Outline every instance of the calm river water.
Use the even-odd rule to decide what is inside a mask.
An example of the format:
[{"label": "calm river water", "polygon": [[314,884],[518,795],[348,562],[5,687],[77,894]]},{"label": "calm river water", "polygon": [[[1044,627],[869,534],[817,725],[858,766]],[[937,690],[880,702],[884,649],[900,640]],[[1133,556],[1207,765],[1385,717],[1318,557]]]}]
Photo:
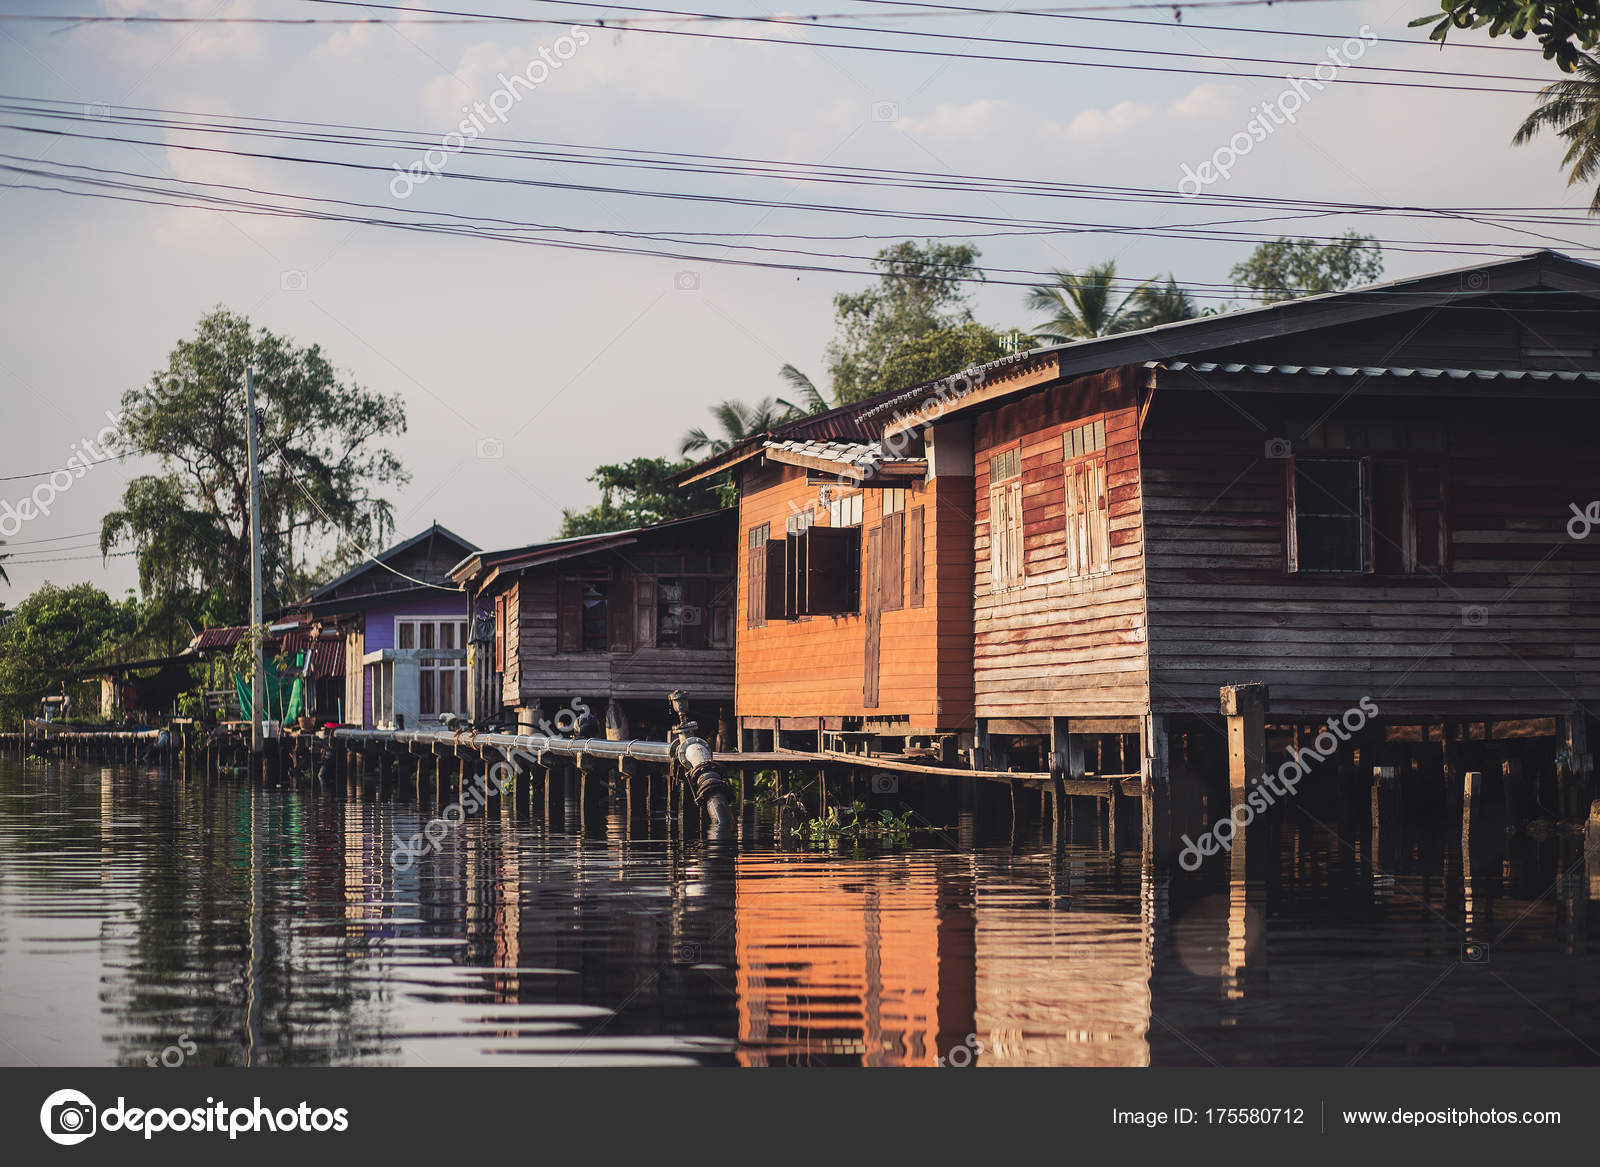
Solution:
[{"label": "calm river water", "polygon": [[1140,852],[1051,846],[1037,829],[963,849],[956,838],[931,836],[907,850],[848,855],[679,841],[611,819],[596,838],[546,828],[538,815],[469,821],[408,870],[394,870],[392,839],[417,833],[435,812],[408,802],[364,802],[303,787],[255,788],[240,780],[186,782],[160,770],[0,761],[0,1062],[12,1065],[281,1064],[458,1065],[1320,1065],[1600,1063],[1600,954],[1588,908],[1600,876],[1579,835],[1489,827],[1463,858],[1458,831],[1413,832],[1375,872],[1365,824],[1342,826],[1291,811],[1273,837],[1189,873],[1155,874]]}]

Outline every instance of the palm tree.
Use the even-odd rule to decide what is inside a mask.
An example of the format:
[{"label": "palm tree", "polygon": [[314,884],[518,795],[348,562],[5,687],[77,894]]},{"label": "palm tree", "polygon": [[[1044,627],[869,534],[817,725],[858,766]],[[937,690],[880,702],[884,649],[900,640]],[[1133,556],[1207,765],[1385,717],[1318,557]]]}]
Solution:
[{"label": "palm tree", "polygon": [[785,407],[795,416],[806,416],[824,412],[830,408],[828,401],[816,387],[809,377],[791,364],[785,364],[779,371],[779,376],[791,387],[797,400],[793,402],[785,398],[776,398],[776,404]]},{"label": "palm tree", "polygon": [[1050,318],[1033,334],[1051,344],[1104,336],[1138,327],[1137,298],[1151,283],[1148,279],[1118,300],[1115,295],[1116,263],[1112,260],[1088,268],[1080,275],[1055,268],[1051,282],[1034,286],[1028,292],[1026,303],[1029,310],[1050,313]]},{"label": "palm tree", "polygon": [[1169,274],[1164,285],[1148,282],[1133,294],[1134,303],[1133,316],[1136,328],[1146,328],[1193,318],[1201,314],[1199,306],[1187,290],[1176,283],[1175,278]]},{"label": "palm tree", "polygon": [[701,427],[692,428],[682,439],[679,452],[684,456],[703,452],[710,457],[720,454],[747,439],[768,431],[793,418],[792,407],[782,407],[770,396],[751,406],[739,401],[726,400],[711,407],[710,412],[721,428],[723,434],[714,437]]},{"label": "palm tree", "polygon": [[[1525,120],[1512,139],[1515,145],[1527,144],[1543,130],[1553,130],[1569,144],[1562,162],[1569,170],[1569,186],[1591,181],[1600,176],[1600,60],[1588,55],[1580,55],[1574,76],[1551,84],[1541,91],[1543,102]],[[1600,186],[1598,184],[1589,208],[1591,214],[1600,214]]]}]

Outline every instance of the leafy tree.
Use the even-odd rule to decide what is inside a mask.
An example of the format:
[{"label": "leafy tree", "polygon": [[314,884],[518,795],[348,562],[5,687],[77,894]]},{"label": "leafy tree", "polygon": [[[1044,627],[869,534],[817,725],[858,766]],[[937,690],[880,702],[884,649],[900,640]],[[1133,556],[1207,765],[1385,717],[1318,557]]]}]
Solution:
[{"label": "leafy tree", "polygon": [[970,244],[919,244],[908,240],[880,251],[872,264],[881,275],[878,285],[861,292],[835,295],[836,335],[827,352],[835,401],[845,405],[903,385],[885,372],[885,362],[909,342],[924,340],[934,332],[964,326],[973,320],[965,289],[966,282],[983,278],[976,264],[978,249]]},{"label": "leafy tree", "polygon": [[1037,285],[1028,291],[1026,303],[1029,310],[1051,314],[1035,335],[1049,343],[1061,343],[1110,335],[1140,327],[1140,297],[1150,286],[1151,280],[1143,281],[1131,291],[1119,297],[1116,292],[1117,268],[1114,260],[1088,267],[1082,274],[1055,269],[1050,282]]},{"label": "leafy tree", "polygon": [[691,429],[680,442],[680,453],[684,455],[699,453],[709,457],[717,455],[747,439],[795,418],[796,410],[769,397],[752,406],[733,400],[723,401],[711,407],[711,412],[722,430],[719,435],[709,434],[702,426]]},{"label": "leafy tree", "polygon": [[341,533],[367,547],[381,546],[393,532],[392,509],[376,489],[408,480],[398,460],[380,441],[406,430],[402,399],[377,395],[339,377],[318,346],[302,347],[220,307],[201,319],[193,338],[180,341],[151,383],[123,394],[123,414],[113,446],[158,455],[161,472],[135,478],[126,486],[120,507],[102,519],[101,553],[125,541],[134,545],[142,595],[161,608],[169,624],[188,616],[204,622],[237,622],[249,612],[249,516],[244,381],[246,366],[254,366],[261,431],[263,574],[269,609],[295,599],[310,581],[309,556]]},{"label": "leafy tree", "polygon": [[1006,337],[975,321],[970,320],[960,325],[936,328],[900,343],[887,353],[880,368],[879,380],[884,389],[907,387],[961,371],[972,366],[997,359],[1013,351]]},{"label": "leafy tree", "polygon": [[1376,238],[1351,232],[1324,246],[1312,240],[1281,238],[1258,246],[1246,260],[1230,269],[1234,283],[1263,292],[1262,303],[1272,303],[1298,296],[1340,291],[1355,285],[1370,283],[1382,276],[1384,266],[1381,246]]},{"label": "leafy tree", "polygon": [[[1517,145],[1526,144],[1544,130],[1552,130],[1567,143],[1568,149],[1562,161],[1569,170],[1569,185],[1591,182],[1600,176],[1600,60],[1584,54],[1577,65],[1577,77],[1556,82],[1542,91],[1543,102],[1525,119],[1512,140]],[[1597,184],[1590,206],[1591,214],[1600,214],[1600,184]]]},{"label": "leafy tree", "polygon": [[791,364],[784,364],[779,371],[779,376],[790,388],[794,401],[782,397],[776,399],[776,404],[784,407],[796,416],[812,415],[824,412],[831,407],[829,402],[808,376]]},{"label": "leafy tree", "polygon": [[1201,309],[1187,289],[1177,284],[1175,278],[1169,274],[1164,285],[1149,280],[1134,293],[1133,315],[1137,328],[1146,328],[1193,318],[1203,314]]},{"label": "leafy tree", "polygon": [[1531,34],[1540,42],[1545,59],[1554,59],[1563,71],[1571,72],[1580,65],[1585,51],[1593,51],[1600,42],[1600,8],[1591,0],[1440,0],[1439,7],[1444,16],[1435,13],[1419,17],[1410,22],[1410,28],[1433,24],[1429,39],[1443,42],[1452,29],[1476,29],[1488,26],[1491,36],[1507,35],[1520,40]]},{"label": "leafy tree", "polygon": [[580,511],[564,510],[558,538],[604,533],[697,514],[717,508],[720,504],[715,488],[706,484],[679,487],[675,477],[693,464],[692,460],[674,461],[663,458],[636,458],[626,463],[599,467],[587,480],[600,488],[601,500],[598,505]]},{"label": "leafy tree", "polygon": [[138,602],[131,597],[118,602],[90,583],[81,583],[65,589],[48,583],[23,600],[0,628],[0,723],[15,728],[24,718],[38,715],[42,697],[60,693],[64,681],[79,711],[98,701],[98,682],[72,680],[71,674],[88,665],[109,660],[121,644],[138,631]]}]

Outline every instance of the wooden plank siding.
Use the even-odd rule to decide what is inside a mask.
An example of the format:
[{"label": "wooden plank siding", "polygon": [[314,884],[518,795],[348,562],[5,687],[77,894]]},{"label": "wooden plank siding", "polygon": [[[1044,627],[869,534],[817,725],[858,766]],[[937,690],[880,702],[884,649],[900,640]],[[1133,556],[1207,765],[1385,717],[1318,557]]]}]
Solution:
[{"label": "wooden plank siding", "polygon": [[[906,487],[906,510],[921,509],[918,519],[905,524],[899,607],[879,614],[877,701],[869,706],[866,693],[867,629],[863,610],[836,616],[752,619],[752,605],[764,594],[765,563],[751,564],[750,530],[766,524],[770,540],[784,539],[790,516],[818,503],[819,491],[797,467],[773,465],[743,469],[740,511],[737,620],[736,713],[741,718],[860,718],[903,719],[900,732],[971,729],[971,477],[958,476],[911,483]],[[861,490],[863,532],[881,531],[883,489]],[[819,527],[829,523],[827,506],[816,507]],[[920,557],[921,575],[912,575],[909,564]],[[866,601],[864,561],[860,601]],[[868,538],[863,537],[860,554],[865,560]],[[920,530],[920,543],[909,538]],[[753,554],[765,559],[764,547]]]},{"label": "wooden plank siding", "polygon": [[[533,706],[541,701],[559,706],[575,697],[634,699],[662,703],[673,688],[685,688],[695,701],[731,701],[733,696],[732,575],[659,568],[660,557],[714,556],[731,563],[732,513],[656,536],[647,530],[621,550],[602,550],[501,575],[477,600],[480,606],[491,605],[497,595],[505,594],[507,649],[499,687],[500,700],[508,708]],[[582,651],[580,640],[560,644],[562,581],[591,574],[609,580],[605,651]],[[703,609],[701,620],[684,638],[687,648],[655,644],[655,599],[658,579],[677,577],[687,582],[686,597]]]},{"label": "wooden plank siding", "polygon": [[[1157,393],[1144,433],[1143,457],[1152,702],[1155,711],[1215,711],[1219,684],[1266,681],[1274,713],[1327,716],[1370,696],[1386,715],[1468,716],[1478,714],[1550,713],[1600,701],[1600,535],[1579,543],[1565,532],[1571,506],[1596,498],[1597,412],[1592,403],[1452,399],[1441,384],[1440,400],[1364,397],[1349,403],[1327,396],[1267,397],[1258,388],[1225,400],[1234,382],[1219,375],[1207,391]],[[1442,573],[1325,575],[1288,573],[1285,563],[1287,463],[1265,448],[1273,434],[1295,438],[1301,417],[1427,421],[1443,426],[1447,563]],[[1326,354],[1303,342],[1297,361],[1314,364]],[[1304,389],[1304,379],[1277,389]]]},{"label": "wooden plank siding", "polygon": [[[973,426],[976,509],[974,528],[975,710],[978,717],[989,719],[1124,715],[1143,713],[1148,699],[1137,387],[1144,371],[1129,368],[1079,378],[980,413]],[[1063,434],[1103,415],[1105,422],[1105,460],[1109,498],[1110,570],[1100,574],[1075,576],[1067,564],[1066,497]],[[997,587],[991,573],[990,458],[1020,446],[1023,573],[1016,587]]]}]

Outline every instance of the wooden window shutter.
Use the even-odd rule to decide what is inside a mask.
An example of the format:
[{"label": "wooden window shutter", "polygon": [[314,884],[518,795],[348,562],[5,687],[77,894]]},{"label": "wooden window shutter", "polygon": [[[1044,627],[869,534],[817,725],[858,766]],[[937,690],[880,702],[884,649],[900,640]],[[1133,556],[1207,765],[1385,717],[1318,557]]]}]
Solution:
[{"label": "wooden window shutter", "polygon": [[801,563],[800,615],[839,615],[859,611],[861,536],[861,527],[811,527],[794,541],[798,546],[797,560]]},{"label": "wooden window shutter", "polygon": [[705,649],[708,644],[710,614],[709,609],[709,581],[703,577],[690,577],[682,579],[681,624],[681,646],[685,649]]},{"label": "wooden window shutter", "polygon": [[733,646],[734,634],[734,584],[732,580],[711,581],[712,595],[710,603],[709,644],[711,648],[727,648]]},{"label": "wooden window shutter", "polygon": [[505,668],[506,650],[506,596],[504,592],[495,596],[494,606],[495,626],[494,657],[493,671],[503,672]]},{"label": "wooden window shutter", "polygon": [[1298,526],[1296,492],[1296,472],[1294,458],[1285,459],[1285,480],[1284,534],[1285,571],[1290,574],[1299,573],[1298,540],[1297,536]]},{"label": "wooden window shutter", "polygon": [[881,610],[898,610],[904,608],[904,577],[905,515],[902,510],[884,517],[882,524],[882,549],[880,566],[881,580]]},{"label": "wooden window shutter", "polygon": [[558,623],[558,652],[573,653],[582,651],[582,582],[574,578],[563,578],[559,580],[557,609]]},{"label": "wooden window shutter", "polygon": [[908,557],[907,606],[920,609],[924,604],[925,539],[924,526],[924,508],[920,506],[909,511],[906,527],[906,548]]},{"label": "wooden window shutter", "polygon": [[1362,457],[1359,461],[1359,477],[1362,553],[1362,572],[1369,574],[1376,573],[1376,559],[1373,530],[1374,509],[1373,504],[1373,460],[1369,457]]},{"label": "wooden window shutter", "polygon": [[612,654],[627,654],[633,651],[634,616],[633,611],[633,570],[630,564],[617,559],[613,564],[612,575],[607,596],[608,648]]},{"label": "wooden window shutter", "polygon": [[635,631],[634,646],[636,651],[655,647],[657,585],[654,577],[637,573],[634,577],[634,605]]},{"label": "wooden window shutter", "polygon": [[765,542],[759,546],[748,549],[747,572],[747,628],[763,627],[767,620],[767,577],[766,572],[768,559]]},{"label": "wooden window shutter", "polygon": [[989,545],[990,573],[993,586],[997,589],[1005,587],[1007,578],[1006,556],[1007,540],[1006,532],[1007,528],[1006,511],[1007,490],[1004,484],[991,486],[989,502]]},{"label": "wooden window shutter", "polygon": [[1024,536],[1022,494],[1022,483],[1019,478],[1007,483],[1008,584],[1019,585],[1025,576],[1024,556]]},{"label": "wooden window shutter", "polygon": [[1108,571],[1110,564],[1109,527],[1109,508],[1106,465],[1103,459],[1095,459],[1086,466],[1088,486],[1086,509],[1091,521],[1091,553],[1090,570],[1094,572]]},{"label": "wooden window shutter", "polygon": [[1408,481],[1411,537],[1409,541],[1413,549],[1412,569],[1424,573],[1446,570],[1448,539],[1446,528],[1442,468],[1438,463],[1419,463],[1411,466]]},{"label": "wooden window shutter", "polygon": [[1083,497],[1081,465],[1069,463],[1065,468],[1064,476],[1066,563],[1068,575],[1077,576],[1084,574],[1086,534],[1084,527]]},{"label": "wooden window shutter", "polygon": [[793,614],[787,603],[789,592],[789,573],[787,567],[788,549],[792,541],[788,539],[769,539],[760,549],[764,556],[764,585],[765,593],[764,620],[791,618]]}]

